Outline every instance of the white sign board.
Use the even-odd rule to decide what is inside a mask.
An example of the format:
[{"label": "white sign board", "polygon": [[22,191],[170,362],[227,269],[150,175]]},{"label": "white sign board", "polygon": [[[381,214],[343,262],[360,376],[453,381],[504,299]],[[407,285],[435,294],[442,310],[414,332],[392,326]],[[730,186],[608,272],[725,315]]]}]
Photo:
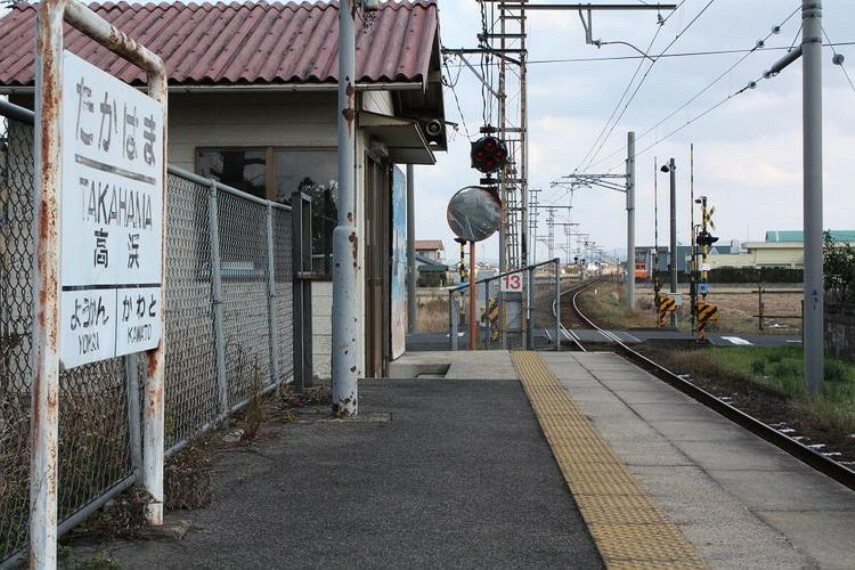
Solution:
[{"label": "white sign board", "polygon": [[155,348],[161,339],[160,325],[162,269],[163,106],[155,100],[65,50],[63,57],[62,95],[60,277],[60,359],[66,368]]},{"label": "white sign board", "polygon": [[524,277],[522,272],[502,276],[500,279],[500,291],[503,293],[520,293],[523,291],[524,283]]}]

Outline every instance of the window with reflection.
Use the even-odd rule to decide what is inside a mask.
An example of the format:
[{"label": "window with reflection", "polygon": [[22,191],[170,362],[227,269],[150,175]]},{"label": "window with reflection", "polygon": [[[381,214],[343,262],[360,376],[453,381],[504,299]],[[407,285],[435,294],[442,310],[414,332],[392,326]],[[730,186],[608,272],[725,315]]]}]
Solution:
[{"label": "window with reflection", "polygon": [[312,201],[312,238],[313,272],[324,275],[331,275],[332,251],[332,234],[337,222],[336,198],[337,194],[337,154],[335,149],[276,149],[275,154],[275,174],[276,196],[281,200],[290,198],[293,192],[299,191],[309,196]]},{"label": "window with reflection", "polygon": [[289,203],[293,193],[299,191],[309,196],[312,201],[312,237],[313,273],[331,276],[332,252],[332,234],[337,222],[337,152],[335,148],[317,149],[293,148],[254,147],[250,148],[197,148],[196,172],[200,175],[217,181],[260,198]]},{"label": "window with reflection", "polygon": [[224,184],[263,199],[268,199],[267,178],[267,152],[265,148],[227,149],[199,149],[197,153],[197,172],[202,176],[216,180]]}]

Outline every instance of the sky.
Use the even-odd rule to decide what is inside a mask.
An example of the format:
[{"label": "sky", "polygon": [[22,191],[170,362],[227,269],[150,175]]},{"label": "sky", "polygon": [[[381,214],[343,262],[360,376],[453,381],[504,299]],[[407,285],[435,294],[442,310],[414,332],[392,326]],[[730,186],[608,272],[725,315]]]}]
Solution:
[{"label": "sky", "polygon": [[[678,243],[690,243],[690,145],[694,144],[694,196],[704,195],[716,209],[713,218],[720,243],[762,241],[767,230],[803,229],[802,138],[802,63],[798,61],[773,78],[760,78],[787,50],[754,49],[761,39],[765,48],[787,48],[801,42],[801,0],[677,0],[678,11],[662,11],[663,25],[657,24],[657,11],[602,11],[593,13],[593,38],[608,42],[627,42],[653,57],[653,62],[624,44],[589,46],[577,11],[528,11],[529,187],[540,188],[539,203],[573,207],[557,213],[557,221],[579,223],[573,228],[610,254],[626,255],[626,197],[620,192],[596,188],[567,189],[550,185],[569,173],[625,173],[627,131],[636,131],[636,246],[654,245],[654,183],[658,177],[659,245],[667,245],[669,232],[669,174],[654,174],[654,158],[660,165],[674,157],[676,166]],[[834,48],[823,48],[824,228],[855,229],[855,85],[855,44],[855,15],[853,0],[824,0],[823,29]],[[445,102],[446,119],[459,125],[449,130],[449,152],[437,153],[436,165],[416,167],[416,238],[444,240],[447,258],[455,259],[457,246],[444,218],[448,201],[458,189],[479,183],[480,174],[469,167],[469,144],[484,123],[481,81],[455,57],[449,57],[445,71]],[[475,48],[482,25],[478,0],[439,0],[441,43],[445,48]],[[498,238],[495,234],[476,249],[481,259],[498,259]],[[518,105],[519,86],[512,82],[507,93],[510,106]],[[546,235],[546,213],[540,210],[538,237]],[[538,243],[536,261],[547,259],[547,245]],[[567,242],[563,226],[556,229],[557,247]],[[832,64],[834,50],[845,58],[842,66]],[[470,55],[468,61],[478,69],[481,57]],[[741,52],[703,55],[684,55],[729,50]],[[754,80],[756,87],[734,95]],[[563,0],[544,0],[540,3],[570,3]],[[623,114],[616,124],[608,118]],[[492,123],[497,122],[493,100]]]}]

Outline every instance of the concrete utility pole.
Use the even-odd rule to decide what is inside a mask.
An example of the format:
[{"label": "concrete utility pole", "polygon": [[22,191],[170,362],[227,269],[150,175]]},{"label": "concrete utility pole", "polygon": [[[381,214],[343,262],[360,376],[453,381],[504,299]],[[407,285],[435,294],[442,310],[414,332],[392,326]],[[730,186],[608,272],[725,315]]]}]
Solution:
[{"label": "concrete utility pole", "polygon": [[628,134],[628,148],[626,168],[627,172],[626,194],[627,204],[627,244],[626,285],[627,307],[631,312],[635,307],[635,184],[635,133],[631,130]]},{"label": "concrete utility pole", "polygon": [[408,287],[408,333],[415,333],[417,315],[416,292],[417,271],[415,257],[415,231],[414,166],[411,164],[407,164],[407,241]]},{"label": "concrete utility pole", "polygon": [[332,363],[332,411],[337,416],[356,416],[358,412],[358,396],[357,379],[361,374],[360,363],[361,357],[358,340],[362,334],[362,320],[359,314],[358,277],[359,273],[358,238],[354,224],[355,208],[355,131],[356,127],[355,88],[355,53],[354,0],[340,0],[339,10],[338,157],[338,176],[339,180],[337,197],[338,223],[333,233],[333,252]]},{"label": "concrete utility pole", "polygon": [[804,373],[807,390],[812,394],[818,394],[821,390],[824,373],[824,292],[822,259],[823,229],[822,116],[822,4],[821,0],[802,0],[803,32],[802,44],[803,66],[803,87],[804,233],[804,322],[803,326],[804,360]]}]

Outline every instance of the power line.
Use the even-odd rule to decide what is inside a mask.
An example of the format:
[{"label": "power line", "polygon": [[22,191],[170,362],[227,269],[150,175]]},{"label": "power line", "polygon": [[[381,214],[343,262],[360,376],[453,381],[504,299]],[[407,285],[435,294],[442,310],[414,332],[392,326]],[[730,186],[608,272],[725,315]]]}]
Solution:
[{"label": "power line", "polygon": [[647,54],[655,42],[661,32],[664,22],[662,22],[657,29],[646,50],[644,56],[639,63],[622,94],[611,113],[609,117],[598,134],[590,148],[576,167],[573,172],[577,172],[587,160],[591,157],[594,150],[617,112],[632,86],[646,59]]},{"label": "power line", "polygon": [[[466,135],[467,139],[471,141],[472,137],[465,119],[460,103],[456,89],[457,84],[459,81],[462,70],[462,66],[458,68],[457,75],[453,82],[445,77],[442,78],[442,83],[450,89],[454,98],[458,113]],[[443,63],[450,78],[451,74],[449,70],[447,58],[443,58]]]},{"label": "power line", "polygon": [[844,59],[842,55],[837,52],[835,45],[830,39],[824,27],[823,26],[822,32],[831,48],[834,55],[833,62],[836,65],[841,69],[845,76],[849,84],[853,91],[855,91],[855,85],[852,80],[843,64]]},{"label": "power line", "polygon": [[766,78],[762,74],[757,80],[750,82],[740,89],[732,93],[717,103],[701,113],[688,120],[682,125],[674,129],[653,143],[644,148],[640,151],[636,153],[636,156],[640,156],[657,145],[714,111],[735,97],[749,90],[756,88],[759,82]]},{"label": "power line", "polygon": [[620,114],[614,122],[605,138],[602,141],[594,154],[590,159],[586,168],[590,168],[597,156],[613,133],[615,129],[633,101],[658,60],[658,57],[665,53],[690,29],[711,6],[717,0],[709,0],[707,3],[681,31],[676,34],[674,38],[660,53],[652,62],[638,84],[635,90],[626,103]]},{"label": "power line", "polygon": [[[770,37],[780,32],[780,28],[787,24],[790,19],[800,11],[799,7],[790,13],[778,26],[773,27],[771,32],[763,39],[757,42],[754,48],[749,50],[731,66],[704,87],[679,107],[669,113],[662,119],[644,131],[636,137],[636,141],[641,140],[657,128],[663,124],[692,103],[727,76],[737,67],[741,64],[753,53],[759,50]],[[617,155],[625,151],[626,147],[624,145],[589,166],[595,166],[607,161]]]},{"label": "power line", "polygon": [[[638,77],[638,73],[641,71],[641,67],[644,65],[645,59],[643,58],[638,63],[632,75],[623,92],[615,105],[614,109],[612,109],[612,113],[603,125],[603,127],[597,135],[597,138],[595,138],[593,143],[577,166],[572,170],[577,173],[582,166],[589,158],[593,161],[595,154],[602,146],[596,147],[602,138],[603,144],[607,140],[611,132],[603,138],[603,135],[606,131],[617,113],[627,94],[632,87],[632,84],[635,83],[635,78]],[[650,49],[662,30],[661,25],[657,30],[646,49],[645,54],[650,51]],[[653,66],[654,62],[649,65]],[[597,151],[593,150],[597,147]],[[611,129],[614,130],[614,127]]]},{"label": "power line", "polygon": [[[599,152],[621,118],[619,116],[609,132],[598,147],[604,132],[608,129],[611,122],[632,86],[646,59],[649,59],[649,52],[662,30],[664,26],[671,17],[680,10],[686,0],[682,0],[666,18],[659,18],[657,30],[646,49],[642,54],[642,58],[635,70],[630,80],[609,117],[588,151],[574,170],[574,173],[578,171],[586,161],[592,161],[595,156],[592,156],[592,152]],[[649,67],[647,72],[644,76],[639,84],[639,88],[649,72]],[[651,63],[651,67],[655,64],[655,60]],[[597,151],[593,150],[597,147]],[[715,0],[710,0],[711,3]]]},{"label": "power line", "polygon": [[[763,52],[788,51],[792,49],[791,47],[776,46],[770,47],[731,49],[697,51],[673,53],[658,56],[663,59],[712,56],[738,54],[753,52]],[[564,58],[537,60],[527,60],[527,65],[537,64],[541,65],[565,63],[591,63],[615,61],[625,61],[643,59],[647,59],[647,57],[642,55],[629,55],[627,56],[589,57],[571,58]],[[851,46],[855,45],[855,41],[848,41],[846,42],[837,42],[833,44],[835,47]],[[448,67],[452,68],[463,67],[463,64],[449,64]],[[824,43],[822,47],[832,47],[831,43]]]}]

